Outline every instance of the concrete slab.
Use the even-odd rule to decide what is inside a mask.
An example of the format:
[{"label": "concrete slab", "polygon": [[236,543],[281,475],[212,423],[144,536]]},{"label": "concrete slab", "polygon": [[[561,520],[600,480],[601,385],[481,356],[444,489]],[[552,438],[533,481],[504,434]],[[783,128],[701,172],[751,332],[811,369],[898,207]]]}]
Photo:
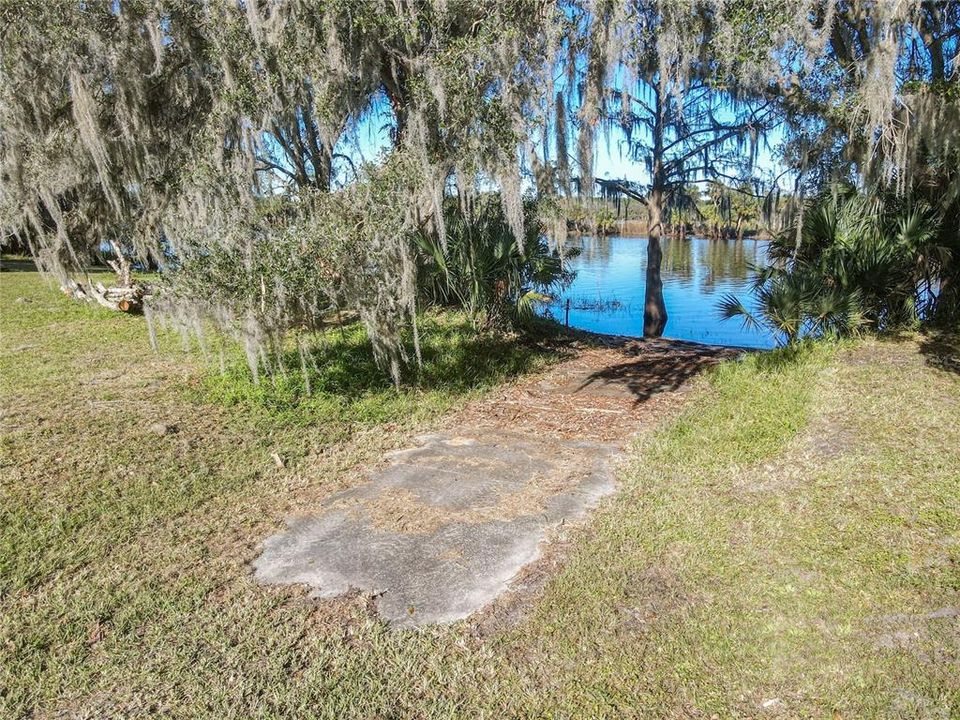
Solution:
[{"label": "concrete slab", "polygon": [[552,527],[581,518],[601,497],[614,489],[611,461],[616,446],[597,443],[532,439],[516,433],[492,434],[426,436],[419,445],[394,454],[371,482],[330,497],[319,516],[292,520],[285,531],[269,538],[254,565],[256,580],[270,584],[307,584],[315,597],[332,597],[357,589],[375,594],[379,614],[398,627],[462,619],[500,595],[519,570],[538,557],[540,545]]},{"label": "concrete slab", "polygon": [[451,414],[437,433],[416,437],[411,447],[389,454],[369,482],[327,498],[313,516],[290,520],[287,529],[266,540],[254,567],[256,579],[267,584],[307,584],[315,597],[331,597],[357,589],[374,594],[380,615],[399,627],[464,618],[501,595],[523,567],[538,558],[543,541],[560,525],[577,521],[614,487],[612,463],[615,453],[636,430],[670,413],[682,402],[682,388],[701,370],[741,351],[660,340],[619,342],[616,347],[584,347],[545,374],[489,394]]}]

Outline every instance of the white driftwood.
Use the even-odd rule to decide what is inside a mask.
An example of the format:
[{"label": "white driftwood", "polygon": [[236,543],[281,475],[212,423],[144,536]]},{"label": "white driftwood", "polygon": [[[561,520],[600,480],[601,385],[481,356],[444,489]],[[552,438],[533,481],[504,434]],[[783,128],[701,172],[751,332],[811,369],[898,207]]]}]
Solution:
[{"label": "white driftwood", "polygon": [[85,285],[70,278],[62,287],[63,292],[72,298],[96,303],[111,310],[121,312],[132,312],[137,311],[141,308],[145,289],[139,285],[105,287],[101,282]]}]

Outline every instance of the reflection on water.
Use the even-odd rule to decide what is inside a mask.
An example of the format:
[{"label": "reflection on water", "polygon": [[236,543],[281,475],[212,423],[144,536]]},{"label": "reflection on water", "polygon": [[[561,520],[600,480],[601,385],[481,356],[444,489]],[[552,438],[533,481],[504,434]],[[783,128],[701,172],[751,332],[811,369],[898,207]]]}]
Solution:
[{"label": "reflection on water", "polygon": [[[753,300],[749,292],[752,265],[761,265],[765,261],[767,242],[757,240],[721,241],[690,238],[686,240],[664,240],[662,273],[665,301],[669,317],[665,332],[666,337],[723,345],[765,348],[775,346],[773,337],[762,331],[744,329],[739,319],[723,321],[718,314],[717,304],[726,293],[733,293],[752,307]],[[573,284],[548,307],[550,312],[559,322],[564,320],[566,300],[571,299],[570,326],[602,333],[642,337],[647,238],[615,236],[597,238],[585,237],[568,239],[568,245],[581,248],[581,254],[571,261],[571,267],[578,272]]]}]

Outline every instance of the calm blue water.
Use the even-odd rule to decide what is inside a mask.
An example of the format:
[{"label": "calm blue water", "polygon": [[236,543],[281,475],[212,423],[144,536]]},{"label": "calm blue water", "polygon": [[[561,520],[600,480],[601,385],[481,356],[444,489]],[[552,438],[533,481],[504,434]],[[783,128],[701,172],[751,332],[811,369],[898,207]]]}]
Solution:
[{"label": "calm blue water", "polygon": [[[745,329],[739,319],[722,320],[717,309],[718,302],[726,293],[733,293],[749,306],[754,304],[748,289],[752,278],[751,265],[762,265],[766,258],[767,242],[758,240],[730,241],[712,241],[698,238],[683,240],[664,240],[662,274],[664,295],[668,316],[664,337],[721,345],[769,348],[775,345],[774,337],[765,332]],[[584,237],[568,239],[568,246],[579,247],[582,253],[569,263],[578,274],[571,286],[550,304],[549,311],[555,319],[563,323],[566,298],[571,299],[570,326],[600,333],[642,337],[647,239],[637,237],[613,236],[600,238]]]}]

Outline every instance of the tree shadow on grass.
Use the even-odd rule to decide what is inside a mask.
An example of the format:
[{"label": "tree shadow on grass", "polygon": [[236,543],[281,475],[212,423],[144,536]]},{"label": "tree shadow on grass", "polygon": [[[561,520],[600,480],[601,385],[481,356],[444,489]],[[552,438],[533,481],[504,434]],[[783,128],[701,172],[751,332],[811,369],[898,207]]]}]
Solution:
[{"label": "tree shadow on grass", "polygon": [[747,351],[737,348],[727,348],[660,339],[634,342],[626,349],[636,355],[637,359],[604,368],[589,375],[576,390],[605,395],[633,395],[636,404],[643,403],[655,394],[677,390],[698,374],[721,362],[742,356]]},{"label": "tree shadow on grass", "polygon": [[475,331],[464,316],[451,314],[422,317],[420,336],[422,365],[417,366],[411,337],[406,338],[409,367],[398,391],[389,375],[376,365],[371,343],[364,329],[357,323],[317,333],[307,338],[302,351],[295,346],[285,350],[276,371],[254,383],[245,363],[238,359],[230,364],[224,373],[211,374],[204,383],[214,399],[224,404],[247,403],[282,410],[309,407],[336,407],[346,410],[352,405],[363,404],[365,415],[380,400],[391,407],[426,393],[443,394],[453,397],[496,384],[542,367],[549,359],[563,352],[561,344],[554,342],[549,328],[525,337]]},{"label": "tree shadow on grass", "polygon": [[960,330],[948,328],[929,328],[924,331],[919,339],[920,352],[924,357],[927,365],[933,367],[956,374],[960,374]]},{"label": "tree shadow on grass", "polygon": [[[425,322],[420,334],[422,366],[417,366],[411,338],[405,344],[410,364],[400,390],[422,389],[465,392],[533,370],[551,351],[546,347],[528,339],[491,333],[475,333],[466,321]],[[348,336],[314,349],[308,368],[312,389],[350,398],[376,390],[389,390],[394,388],[391,378],[376,365],[371,344],[364,331],[352,327]],[[300,363],[295,350],[286,357],[287,364]]]},{"label": "tree shadow on grass", "polygon": [[18,256],[4,256],[0,262],[0,272],[6,273],[9,272],[38,272],[34,262],[30,259]]}]

